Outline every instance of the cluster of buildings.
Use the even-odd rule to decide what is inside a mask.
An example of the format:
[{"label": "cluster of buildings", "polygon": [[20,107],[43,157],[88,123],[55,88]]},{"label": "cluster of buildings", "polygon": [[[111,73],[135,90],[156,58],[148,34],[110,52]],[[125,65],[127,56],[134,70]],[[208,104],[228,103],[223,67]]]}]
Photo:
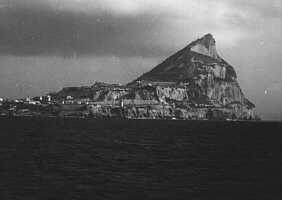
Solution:
[{"label": "cluster of buildings", "polygon": [[50,95],[45,95],[47,96],[33,97],[34,98],[29,97],[18,99],[11,100],[7,99],[0,98],[0,115],[3,116],[29,116],[40,115],[41,109],[42,108],[52,104],[52,99]]}]

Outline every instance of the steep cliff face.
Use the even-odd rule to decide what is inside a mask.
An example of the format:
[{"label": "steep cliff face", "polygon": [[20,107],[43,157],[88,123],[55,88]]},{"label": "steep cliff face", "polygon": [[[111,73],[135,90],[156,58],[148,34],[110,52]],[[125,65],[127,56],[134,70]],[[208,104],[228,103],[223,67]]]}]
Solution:
[{"label": "steep cliff face", "polygon": [[157,86],[156,88],[156,92],[158,97],[160,101],[165,102],[167,100],[184,101],[189,99],[187,91],[185,88],[175,87],[165,87]]}]

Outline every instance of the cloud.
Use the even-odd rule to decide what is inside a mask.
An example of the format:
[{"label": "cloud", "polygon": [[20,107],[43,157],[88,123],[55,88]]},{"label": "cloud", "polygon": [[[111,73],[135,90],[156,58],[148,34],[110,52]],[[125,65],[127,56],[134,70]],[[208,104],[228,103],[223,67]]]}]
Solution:
[{"label": "cloud", "polygon": [[[8,0],[10,1],[0,0],[1,9],[0,16],[0,55],[19,55],[23,56],[36,55],[55,55],[68,56],[77,55],[82,56],[103,55],[157,57],[167,55],[187,44],[188,42],[209,32],[213,33],[222,46],[231,47],[236,46],[242,41],[255,36],[264,28],[281,21],[281,5],[280,1],[274,0],[267,1],[257,0],[244,1],[240,0],[153,0],[118,0],[93,0]],[[272,35],[279,29],[272,26]]]},{"label": "cloud", "polygon": [[158,45],[159,39],[156,33],[160,29],[164,22],[161,18],[157,18],[147,15],[127,17],[119,16],[114,17],[107,14],[94,14],[90,15],[65,12],[58,12],[47,10],[43,11],[31,10],[28,11],[15,9],[5,13],[0,13],[0,29],[1,33],[0,40],[0,51],[2,54],[23,55],[48,55],[53,54],[67,56],[74,54],[81,55],[104,55],[133,56],[137,55],[142,56],[158,55],[164,51]]}]

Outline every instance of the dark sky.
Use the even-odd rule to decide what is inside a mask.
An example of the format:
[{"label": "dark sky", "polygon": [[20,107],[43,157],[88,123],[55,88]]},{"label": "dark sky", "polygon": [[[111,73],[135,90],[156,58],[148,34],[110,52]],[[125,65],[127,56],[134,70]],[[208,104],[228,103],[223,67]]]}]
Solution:
[{"label": "dark sky", "polygon": [[212,33],[217,41],[217,48],[220,54],[233,65],[238,74],[240,84],[245,94],[255,103],[260,114],[266,119],[282,119],[282,84],[281,73],[282,50],[281,46],[282,42],[281,26],[282,22],[281,0],[136,0],[0,0],[0,96],[10,98],[42,94],[71,85],[89,85],[95,80],[126,83],[151,68],[176,51],[182,48],[192,41],[207,33]]}]

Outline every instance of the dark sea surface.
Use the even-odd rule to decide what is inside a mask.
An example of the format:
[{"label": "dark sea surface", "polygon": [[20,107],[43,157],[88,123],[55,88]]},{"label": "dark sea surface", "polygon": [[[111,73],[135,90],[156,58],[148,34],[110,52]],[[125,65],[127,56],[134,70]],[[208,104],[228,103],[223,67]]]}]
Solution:
[{"label": "dark sea surface", "polygon": [[18,118],[4,119],[0,120],[0,200],[16,200],[111,199],[228,199],[281,199],[280,188],[280,138],[282,123],[274,122],[227,122],[205,121],[183,121],[139,120],[128,121],[122,120],[104,120]]}]

